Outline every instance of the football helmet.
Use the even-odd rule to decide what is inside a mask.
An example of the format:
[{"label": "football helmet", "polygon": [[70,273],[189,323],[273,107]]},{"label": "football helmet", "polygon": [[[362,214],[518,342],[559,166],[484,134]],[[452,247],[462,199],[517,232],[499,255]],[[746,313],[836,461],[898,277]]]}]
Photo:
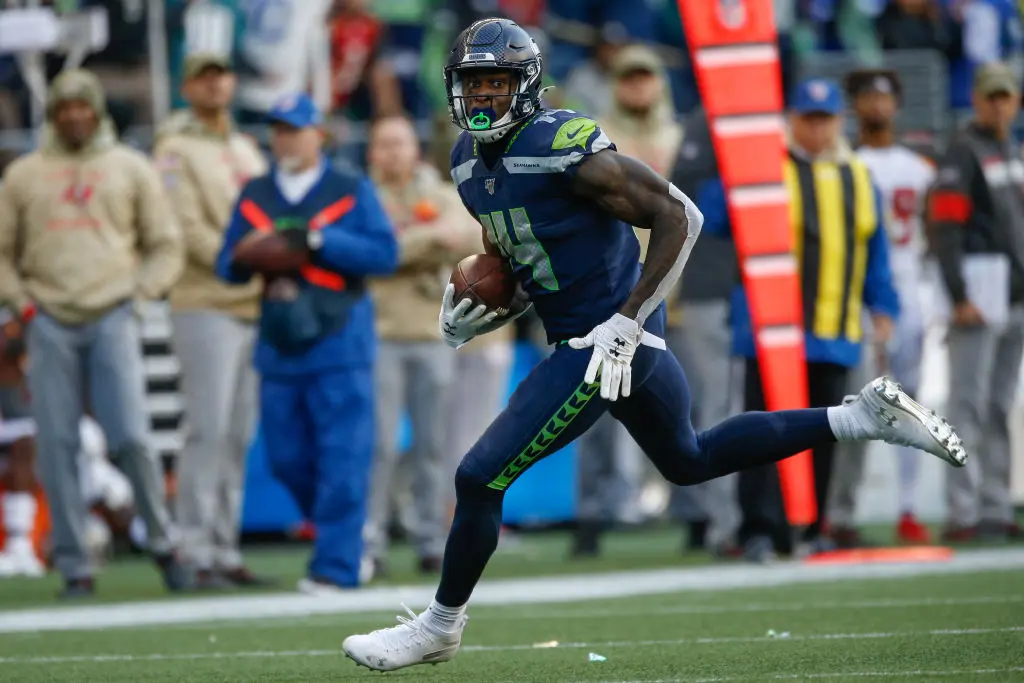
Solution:
[{"label": "football helmet", "polygon": [[[450,112],[453,123],[466,130],[481,142],[493,142],[503,137],[516,124],[530,117],[540,106],[542,71],[542,56],[536,42],[526,31],[511,20],[499,18],[490,18],[476,21],[458,35],[450,52],[444,68],[444,75]],[[473,107],[470,97],[463,94],[461,74],[468,69],[492,69],[507,70],[516,74],[518,81],[508,94],[491,96],[510,98],[509,110],[499,117],[492,107]]]}]

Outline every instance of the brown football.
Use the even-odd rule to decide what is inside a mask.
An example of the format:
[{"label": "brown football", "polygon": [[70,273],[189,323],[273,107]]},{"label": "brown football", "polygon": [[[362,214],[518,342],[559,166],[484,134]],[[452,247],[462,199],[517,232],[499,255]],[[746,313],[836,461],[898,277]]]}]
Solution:
[{"label": "brown football", "polygon": [[279,233],[263,233],[254,231],[248,234],[239,242],[234,251],[234,258],[235,262],[260,273],[278,273],[291,272],[299,269],[308,262],[308,253],[304,250],[297,250]]},{"label": "brown football", "polygon": [[471,299],[475,305],[484,304],[490,309],[497,310],[502,314],[506,313],[511,305],[517,289],[517,283],[511,268],[505,259],[487,254],[477,254],[467,257],[458,263],[451,274],[450,282],[455,285],[453,300],[455,304],[465,298]]}]

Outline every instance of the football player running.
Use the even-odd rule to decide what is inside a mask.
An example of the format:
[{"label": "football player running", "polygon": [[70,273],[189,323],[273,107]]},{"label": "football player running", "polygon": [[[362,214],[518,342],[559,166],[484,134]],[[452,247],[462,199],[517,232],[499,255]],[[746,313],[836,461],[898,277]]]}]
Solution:
[{"label": "football player running", "polygon": [[[891,380],[879,377],[840,407],[742,414],[698,435],[691,424],[689,391],[683,369],[662,342],[665,322],[664,297],[675,286],[701,229],[703,216],[689,198],[642,163],[621,154],[593,120],[575,112],[541,108],[542,57],[528,32],[507,19],[485,19],[472,24],[457,37],[444,69],[452,120],[464,130],[451,152],[451,175],[467,208],[481,222],[487,253],[506,258],[536,311],[555,350],[520,383],[508,405],[465,456],[456,473],[457,503],[435,599],[423,613],[398,617],[399,625],[347,638],[342,646],[348,658],[380,672],[450,660],[459,649],[469,598],[497,544],[505,490],[532,464],[570,443],[607,411],[623,423],[664,477],[676,485],[694,484],[747,468],[772,463],[830,440],[882,440],[923,449],[958,467],[967,459],[960,440],[945,420],[915,403]],[[442,302],[439,325],[444,340],[456,347],[515,318],[522,310],[501,317],[466,300],[454,303],[450,285]],[[646,262],[640,271],[638,243],[631,226],[651,230]]]}]

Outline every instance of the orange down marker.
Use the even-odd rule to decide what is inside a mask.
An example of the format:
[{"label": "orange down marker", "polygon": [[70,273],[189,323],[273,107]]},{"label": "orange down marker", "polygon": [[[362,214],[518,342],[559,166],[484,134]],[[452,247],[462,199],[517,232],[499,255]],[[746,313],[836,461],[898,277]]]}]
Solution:
[{"label": "orange down marker", "polygon": [[[767,410],[808,408],[808,397],[799,270],[794,257],[788,198],[783,181],[785,150],[780,69],[771,0],[678,0],[691,58],[710,125],[722,181],[727,194],[730,220],[750,309]],[[817,519],[812,454],[808,451],[777,463],[787,518],[792,525],[808,525]]]}]

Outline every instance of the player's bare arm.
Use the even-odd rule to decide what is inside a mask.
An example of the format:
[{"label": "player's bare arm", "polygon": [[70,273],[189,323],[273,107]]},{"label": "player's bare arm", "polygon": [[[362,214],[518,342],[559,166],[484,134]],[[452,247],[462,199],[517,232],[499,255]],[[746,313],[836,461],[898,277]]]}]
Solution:
[{"label": "player's bare arm", "polygon": [[619,219],[633,226],[651,231],[646,261],[640,278],[620,312],[624,316],[642,323],[660,303],[679,277],[693,242],[699,233],[702,220],[700,213],[685,195],[642,162],[609,149],[588,157],[580,164],[574,179],[573,189],[577,194],[594,202]]}]

